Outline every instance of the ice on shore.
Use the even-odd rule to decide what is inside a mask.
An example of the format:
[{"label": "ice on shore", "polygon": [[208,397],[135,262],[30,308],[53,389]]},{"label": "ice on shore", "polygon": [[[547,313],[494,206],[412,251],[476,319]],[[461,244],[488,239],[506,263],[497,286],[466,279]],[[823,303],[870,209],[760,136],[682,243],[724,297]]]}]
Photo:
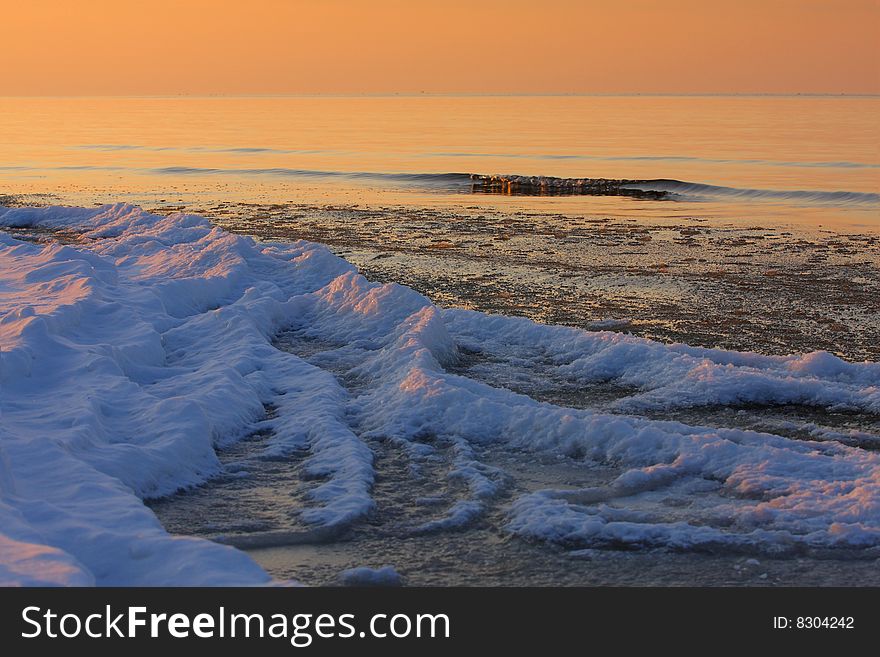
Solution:
[{"label": "ice on shore", "polygon": [[349,569],[342,572],[339,577],[340,583],[345,586],[371,586],[375,587],[382,586],[402,586],[403,580],[397,571],[391,566],[384,566],[380,568],[359,567]]},{"label": "ice on shore", "polygon": [[[618,545],[687,549],[722,546],[778,551],[796,548],[880,547],[880,454],[829,441],[807,442],[745,430],[712,428],[646,419],[638,412],[723,404],[790,404],[880,414],[880,363],[850,363],[824,352],[782,357],[662,344],[613,332],[589,332],[461,310],[441,310],[407,287],[369,283],[348,263],[313,242],[263,243],[228,233],[193,215],[154,216],[132,206],[0,209],[0,226],[76,229],[82,237],[75,245],[30,243],[0,231],[0,584],[247,584],[268,582],[268,576],[243,552],[204,540],[169,536],[141,501],[201,483],[220,469],[215,449],[259,429],[271,430],[266,457],[307,451],[306,472],[319,480],[300,516],[316,526],[341,526],[361,519],[373,509],[373,438],[409,444],[412,462],[432,458],[433,439],[454,445],[450,475],[463,481],[469,497],[451,502],[446,518],[425,523],[424,531],[448,529],[473,520],[503,485],[505,473],[480,461],[476,448],[486,444],[614,465],[621,475],[603,487],[542,490],[520,496],[508,508],[508,529],[519,536],[589,548]],[[602,411],[555,406],[453,372],[463,348],[526,364],[538,357],[575,384],[614,383],[634,390]],[[273,347],[273,337],[284,329],[333,345],[307,361]]]}]

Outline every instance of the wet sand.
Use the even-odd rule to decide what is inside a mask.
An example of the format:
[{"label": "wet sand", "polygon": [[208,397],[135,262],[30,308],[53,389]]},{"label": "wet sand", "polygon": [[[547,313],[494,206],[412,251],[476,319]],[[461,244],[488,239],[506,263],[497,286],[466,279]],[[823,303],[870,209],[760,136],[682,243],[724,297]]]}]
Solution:
[{"label": "wet sand", "polygon": [[402,283],[424,293],[437,305],[463,307],[494,313],[526,316],[543,323],[571,325],[589,329],[610,328],[657,340],[782,355],[823,349],[850,360],[880,360],[880,235],[827,230],[734,225],[700,219],[655,221],[538,213],[512,213],[473,206],[450,211],[436,208],[217,204],[201,208],[223,227],[271,240],[305,239],[324,243],[357,266],[371,280]]}]

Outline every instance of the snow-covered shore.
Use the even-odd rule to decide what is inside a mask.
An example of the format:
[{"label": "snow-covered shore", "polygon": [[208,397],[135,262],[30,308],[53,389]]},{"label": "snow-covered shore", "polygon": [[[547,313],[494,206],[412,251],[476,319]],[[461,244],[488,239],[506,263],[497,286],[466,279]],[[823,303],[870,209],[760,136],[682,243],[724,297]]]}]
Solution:
[{"label": "snow-covered shore", "polygon": [[[504,474],[478,461],[472,447],[488,443],[615,464],[624,473],[607,487],[541,491],[520,497],[510,506],[508,530],[525,538],[591,547],[613,544],[687,549],[722,545],[768,550],[880,547],[880,454],[831,441],[807,442],[739,429],[706,428],[637,417],[639,412],[723,404],[794,404],[880,414],[880,363],[847,363],[826,352],[780,357],[662,344],[613,332],[589,332],[460,310],[441,310],[407,287],[370,283],[323,246],[312,243],[261,243],[225,232],[195,215],[154,216],[132,206],[0,209],[0,227],[70,228],[82,235],[76,245],[34,244],[0,233],[0,583],[134,585],[260,584],[270,579],[246,554],[205,540],[169,536],[141,501],[198,484],[219,471],[215,448],[261,428],[272,431],[266,455],[276,459],[294,451],[308,452],[307,471],[321,481],[300,514],[311,525],[334,526],[354,522],[371,512],[374,470],[370,439],[389,438],[407,445],[413,462],[433,457],[429,437],[439,437],[456,445],[453,475],[466,483],[469,494],[423,530],[436,531],[480,516],[483,501],[496,494]],[[637,390],[600,411],[559,407],[451,372],[462,348],[525,362],[540,355],[563,378],[586,386],[609,382]],[[335,346],[321,354],[326,370],[273,347],[272,338],[284,328]],[[328,370],[344,370],[356,388],[343,386]],[[278,410],[268,419],[266,404]],[[672,496],[688,505],[666,503]]]}]

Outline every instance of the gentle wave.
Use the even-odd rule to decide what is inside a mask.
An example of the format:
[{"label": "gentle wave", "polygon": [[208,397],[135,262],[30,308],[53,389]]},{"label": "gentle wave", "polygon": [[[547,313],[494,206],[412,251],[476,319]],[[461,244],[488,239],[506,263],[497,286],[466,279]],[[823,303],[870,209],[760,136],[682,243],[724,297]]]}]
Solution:
[{"label": "gentle wave", "polygon": [[471,182],[472,176],[466,173],[401,173],[313,170],[278,167],[266,168],[212,168],[172,166],[150,169],[150,172],[163,175],[228,175],[232,174],[285,176],[294,177],[320,177],[355,179],[385,181],[403,183],[421,183],[427,186],[438,186],[442,185],[457,187]]},{"label": "gentle wave", "polygon": [[650,181],[633,181],[632,186],[644,191],[665,192],[688,199],[714,197],[737,198],[756,201],[765,200],[791,201],[811,203],[822,203],[844,205],[880,205],[880,194],[875,193],[840,190],[834,191],[812,190],[782,190],[728,187],[674,180],[652,180]]},{"label": "gentle wave", "polygon": [[165,167],[151,170],[157,174],[192,175],[232,174],[319,177],[333,177],[414,184],[457,191],[537,196],[578,195],[617,195],[659,200],[706,200],[719,197],[758,201],[767,200],[844,205],[880,205],[880,194],[839,190],[835,191],[813,190],[779,190],[729,187],[669,179],[644,179],[564,178],[544,176],[492,175],[465,173],[413,173],[349,172],[278,168],[229,169],[186,167]]},{"label": "gentle wave", "polygon": [[563,178],[540,176],[508,176],[472,174],[475,190],[493,193],[539,195],[625,195],[662,200],[706,200],[719,197],[758,201],[768,200],[845,205],[880,205],[880,194],[848,191],[794,190],[784,190],[737,188],[668,179],[637,180],[592,178]]},{"label": "gentle wave", "polygon": [[655,179],[564,178],[544,176],[496,175],[466,173],[404,173],[327,171],[281,168],[245,169],[225,169],[182,167],[165,167],[151,171],[161,174],[230,174],[320,177],[334,177],[424,185],[428,187],[477,193],[497,193],[511,195],[547,196],[570,195],[616,195],[658,200],[710,200],[714,198],[736,198],[754,201],[785,201],[842,205],[880,205],[880,194],[842,190],[780,190],[753,188],[738,188],[661,178]]},{"label": "gentle wave", "polygon": [[208,176],[221,175],[269,176],[343,179],[382,182],[393,185],[408,185],[440,192],[543,196],[585,195],[623,196],[662,201],[696,201],[727,200],[783,202],[861,207],[880,206],[880,193],[839,190],[786,190],[755,188],[741,188],[662,178],[650,179],[618,179],[593,177],[567,178],[546,176],[492,175],[469,173],[419,173],[317,170],[278,167],[264,168],[226,168],[171,166],[155,168],[131,168],[120,166],[67,165],[54,167],[0,167],[1,170],[30,171],[55,170],[91,171],[130,171],[143,174]]}]

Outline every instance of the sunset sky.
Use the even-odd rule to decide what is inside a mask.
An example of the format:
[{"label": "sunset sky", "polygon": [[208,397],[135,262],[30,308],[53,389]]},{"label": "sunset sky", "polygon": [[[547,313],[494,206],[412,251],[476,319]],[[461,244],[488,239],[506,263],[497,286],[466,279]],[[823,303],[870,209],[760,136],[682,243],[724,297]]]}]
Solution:
[{"label": "sunset sky", "polygon": [[5,95],[367,93],[664,93],[795,93],[880,93],[880,2],[873,0],[631,0],[617,3],[606,0],[446,0],[438,3],[407,0],[146,0],[4,0],[0,61]]}]

